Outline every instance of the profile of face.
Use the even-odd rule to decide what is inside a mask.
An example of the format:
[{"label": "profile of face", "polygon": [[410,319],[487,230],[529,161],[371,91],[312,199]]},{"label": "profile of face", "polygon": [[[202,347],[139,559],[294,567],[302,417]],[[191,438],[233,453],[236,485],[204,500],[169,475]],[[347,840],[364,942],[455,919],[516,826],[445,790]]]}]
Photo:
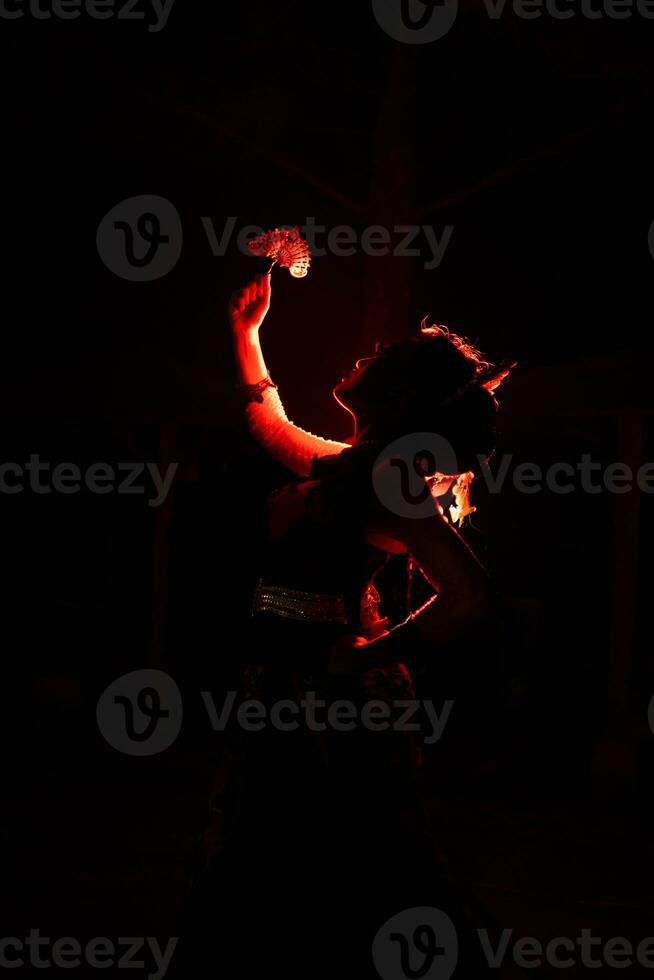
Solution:
[{"label": "profile of face", "polygon": [[[375,353],[357,360],[355,366],[347,372],[332,391],[338,403],[353,415],[359,426],[383,419],[385,415],[392,419],[398,408],[397,397],[406,393],[411,387],[409,372],[410,352],[404,345],[398,344],[391,347],[378,347]],[[443,497],[447,495],[456,481],[457,475],[431,474],[431,488],[433,497]]]},{"label": "profile of face", "polygon": [[334,396],[338,403],[357,418],[361,415],[380,407],[388,400],[388,396],[404,381],[408,384],[406,373],[407,364],[400,345],[383,348],[378,345],[375,353],[357,360],[355,366],[347,372],[333,390]]}]

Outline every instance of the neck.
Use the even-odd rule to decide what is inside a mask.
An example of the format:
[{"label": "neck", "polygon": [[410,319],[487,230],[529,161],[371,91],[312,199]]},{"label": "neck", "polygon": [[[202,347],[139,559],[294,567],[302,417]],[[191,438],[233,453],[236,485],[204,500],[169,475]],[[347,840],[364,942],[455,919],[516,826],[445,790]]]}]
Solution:
[{"label": "neck", "polygon": [[379,424],[379,421],[375,421],[368,419],[345,402],[340,399],[335,392],[334,396],[339,405],[349,413],[354,423],[354,432],[351,438],[347,440],[350,444],[355,445],[366,443],[385,443],[389,441],[388,434],[388,428]]},{"label": "neck", "polygon": [[377,443],[381,444],[388,441],[388,436],[387,431],[383,432],[380,426],[370,422],[363,422],[355,417],[355,430],[353,442],[356,446],[363,443]]}]

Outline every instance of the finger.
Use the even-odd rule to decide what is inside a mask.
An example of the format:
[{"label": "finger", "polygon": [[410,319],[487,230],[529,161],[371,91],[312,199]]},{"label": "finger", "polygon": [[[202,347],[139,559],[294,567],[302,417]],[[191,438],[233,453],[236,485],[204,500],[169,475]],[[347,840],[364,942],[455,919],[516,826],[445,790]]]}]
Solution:
[{"label": "finger", "polygon": [[254,303],[257,299],[257,285],[256,281],[251,283],[249,289],[249,301]]}]

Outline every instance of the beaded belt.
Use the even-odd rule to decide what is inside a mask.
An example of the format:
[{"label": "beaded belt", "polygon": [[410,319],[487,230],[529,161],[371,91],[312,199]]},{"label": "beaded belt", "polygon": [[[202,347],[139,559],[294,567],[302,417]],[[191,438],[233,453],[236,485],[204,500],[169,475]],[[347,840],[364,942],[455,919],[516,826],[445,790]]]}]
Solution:
[{"label": "beaded belt", "polygon": [[303,591],[282,586],[264,584],[263,580],[259,580],[254,596],[252,610],[253,615],[260,613],[270,613],[281,617],[305,622],[336,623],[347,623],[343,594],[326,594]]}]

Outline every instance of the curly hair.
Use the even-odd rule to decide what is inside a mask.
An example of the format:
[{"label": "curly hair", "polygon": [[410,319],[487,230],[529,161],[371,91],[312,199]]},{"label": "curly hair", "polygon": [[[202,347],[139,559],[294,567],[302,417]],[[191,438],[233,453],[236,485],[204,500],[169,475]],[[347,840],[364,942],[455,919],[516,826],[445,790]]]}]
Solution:
[{"label": "curly hair", "polygon": [[[462,466],[453,489],[454,503],[449,507],[451,520],[459,525],[475,510],[470,501],[471,484],[483,458],[488,459],[494,451],[496,438],[495,421],[498,404],[493,394],[515,366],[515,362],[504,361],[497,365],[493,364],[468,339],[454,333],[445,325],[436,324],[428,325],[426,317],[422,322],[412,369],[416,384],[416,392],[411,421],[418,429],[427,422],[448,440]],[[436,472],[426,474],[433,491],[442,475]]]}]

